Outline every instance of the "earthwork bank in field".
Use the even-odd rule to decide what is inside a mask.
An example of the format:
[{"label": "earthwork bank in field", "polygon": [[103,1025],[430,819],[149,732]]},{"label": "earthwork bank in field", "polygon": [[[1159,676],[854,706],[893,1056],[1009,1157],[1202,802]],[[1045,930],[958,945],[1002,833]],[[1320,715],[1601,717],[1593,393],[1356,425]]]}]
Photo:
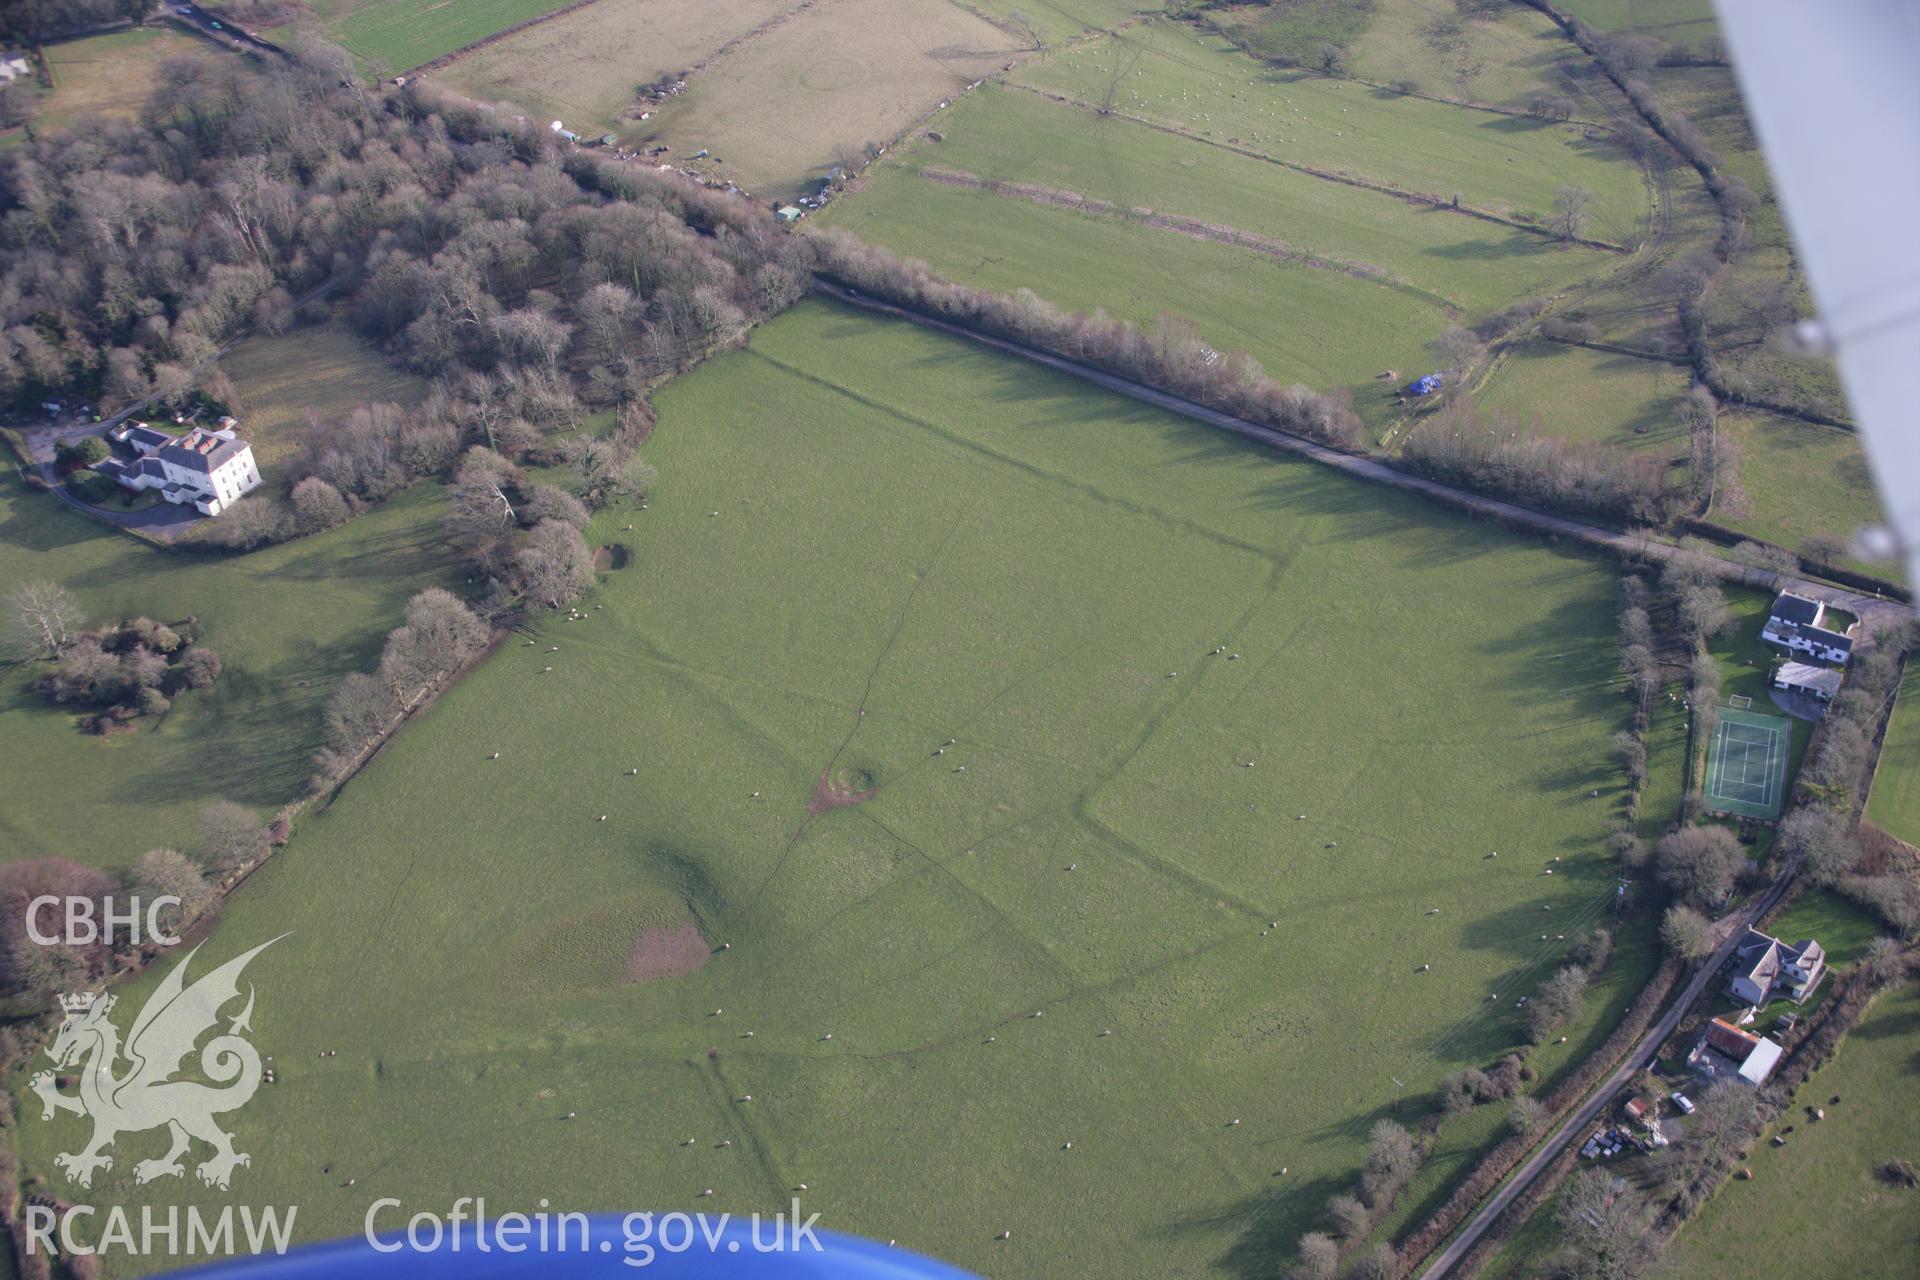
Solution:
[{"label": "earthwork bank in field", "polygon": [[[1614,883],[1602,841],[1621,798],[1606,742],[1619,725],[1610,565],[1452,517],[921,329],[810,301],[659,394],[660,425],[643,451],[662,477],[649,505],[603,511],[588,538],[633,549],[587,600],[584,622],[542,621],[532,647],[508,647],[413,724],[230,903],[214,947],[223,955],[294,929],[248,971],[260,986],[255,1038],[286,1070],[250,1107],[248,1196],[300,1203],[303,1234],[353,1233],[372,1199],[486,1195],[491,1205],[774,1207],[802,1182],[824,1225],[893,1238],[993,1276],[1184,1275],[1267,1266],[1354,1176],[1369,1124],[1456,1067],[1486,1063],[1517,1039],[1515,1000],[1551,971],[1581,928],[1603,921]],[[139,1189],[117,1168],[104,1195],[134,1204],[196,1195],[178,1182]],[[27,1126],[28,1167],[47,1168],[51,1140]],[[680,944],[692,928],[714,953],[694,969]]]}]

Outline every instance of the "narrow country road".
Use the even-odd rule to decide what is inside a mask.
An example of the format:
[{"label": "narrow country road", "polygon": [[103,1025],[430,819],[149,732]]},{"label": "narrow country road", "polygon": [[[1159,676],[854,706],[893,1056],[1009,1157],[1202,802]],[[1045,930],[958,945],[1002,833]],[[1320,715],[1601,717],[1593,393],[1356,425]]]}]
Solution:
[{"label": "narrow country road", "polygon": [[1790,885],[1798,868],[1798,858],[1791,860],[1764,894],[1720,925],[1732,925],[1718,947],[1701,964],[1675,1001],[1606,1077],[1597,1084],[1583,1102],[1489,1199],[1422,1271],[1419,1280],[1439,1280],[1466,1255],[1507,1208],[1559,1156],[1565,1146],[1596,1121],[1643,1063],[1649,1062],[1705,988],[1718,975],[1748,927],[1772,909]]},{"label": "narrow country road", "polygon": [[[868,296],[817,277],[816,288],[823,294],[862,309],[895,317],[1005,352],[1183,416],[1308,459],[1365,481],[1420,495],[1434,501],[1623,554],[1653,560],[1672,560],[1684,553],[1678,547],[1528,507],[1408,472],[1377,458],[1342,452],[1311,440],[1227,414],[1179,396],[1018,341],[989,335]],[[1710,556],[1724,580],[1770,591],[1790,590],[1852,613],[1870,630],[1911,618],[1913,610],[1898,602],[1830,584],[1776,573]]]}]

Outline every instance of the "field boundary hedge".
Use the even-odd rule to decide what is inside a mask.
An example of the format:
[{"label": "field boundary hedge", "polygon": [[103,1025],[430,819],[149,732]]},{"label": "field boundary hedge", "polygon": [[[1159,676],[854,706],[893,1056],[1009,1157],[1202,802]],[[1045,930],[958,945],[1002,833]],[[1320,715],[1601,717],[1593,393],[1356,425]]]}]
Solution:
[{"label": "field boundary hedge", "polygon": [[598,2],[598,0],[572,0],[572,2],[552,11],[524,20],[423,63],[397,73],[396,78],[425,74],[441,69],[467,55],[536,26],[571,14]]}]

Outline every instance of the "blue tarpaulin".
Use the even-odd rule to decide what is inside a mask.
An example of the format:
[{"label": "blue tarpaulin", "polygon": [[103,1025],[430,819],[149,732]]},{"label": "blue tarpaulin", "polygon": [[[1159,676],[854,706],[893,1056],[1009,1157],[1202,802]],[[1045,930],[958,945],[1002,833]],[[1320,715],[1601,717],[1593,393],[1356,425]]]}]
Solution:
[{"label": "blue tarpaulin", "polygon": [[1443,380],[1443,373],[1436,372],[1425,375],[1415,381],[1406,389],[1410,395],[1421,396],[1429,394],[1439,389]]}]

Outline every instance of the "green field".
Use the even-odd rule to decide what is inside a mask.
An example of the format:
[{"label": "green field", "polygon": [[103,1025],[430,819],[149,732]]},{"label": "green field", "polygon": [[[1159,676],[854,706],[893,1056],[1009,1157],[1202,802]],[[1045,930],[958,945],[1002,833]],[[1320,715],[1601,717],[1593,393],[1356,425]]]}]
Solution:
[{"label": "green field", "polygon": [[390,75],[407,70],[514,25],[564,7],[568,0],[461,0],[456,6],[443,0],[373,0],[369,3],[336,2],[319,15],[326,20],[326,34],[365,62],[382,62]]},{"label": "green field", "polygon": [[[1719,426],[1739,447],[1738,477],[1748,503],[1744,512],[1724,511],[1717,502],[1712,517],[1735,530],[1792,548],[1816,532],[1850,539],[1861,526],[1882,523],[1885,518],[1872,474],[1857,435],[1847,431],[1806,424],[1772,414],[1722,414]],[[1897,563],[1867,565],[1850,560],[1847,564],[1897,580],[1903,576]]]},{"label": "green field", "polygon": [[1894,835],[1912,844],[1920,845],[1920,663],[1911,663],[1905,672],[1895,709],[1886,733],[1867,808],[1867,817]]},{"label": "green field", "polygon": [[1586,139],[1583,125],[1548,123],[1409,97],[1344,80],[1264,68],[1218,38],[1197,40],[1178,24],[1152,24],[1117,38],[1065,51],[1022,66],[1009,79],[1094,105],[1111,104],[1114,110],[1204,139],[1244,145],[1281,159],[1406,190],[1434,194],[1498,212],[1546,215],[1561,184],[1577,184],[1595,193],[1590,234],[1625,244],[1639,235],[1648,204],[1642,172],[1624,151],[1603,141]]},{"label": "green field", "polygon": [[[1762,1258],[1783,1273],[1873,1279],[1911,1276],[1913,1259],[1920,1254],[1920,1192],[1892,1187],[1875,1177],[1874,1168],[1893,1155],[1920,1162],[1920,1111],[1912,1105],[1920,1074],[1913,1043],[1920,1030],[1920,983],[1911,982],[1878,997],[1861,1022],[1842,1042],[1836,1059],[1807,1079],[1783,1117],[1751,1149],[1752,1181],[1729,1180],[1677,1238],[1670,1254],[1682,1275],[1732,1275]],[[1773,1133],[1789,1123],[1795,1129],[1784,1148],[1770,1145]],[[1827,1119],[1810,1123],[1804,1107],[1823,1107]]]},{"label": "green field", "polygon": [[1149,324],[1161,310],[1191,318],[1204,338],[1222,350],[1246,349],[1276,378],[1321,386],[1353,385],[1360,412],[1376,421],[1392,412],[1395,381],[1375,379],[1378,371],[1422,368],[1425,341],[1446,329],[1445,311],[1403,291],[1316,267],[1268,259],[1117,218],[1091,216],[929,183],[902,170],[879,173],[862,196],[837,204],[831,221],[907,257],[918,258],[971,283],[1000,290],[1028,288],[1065,308],[1101,308],[1123,318]]},{"label": "green field", "polygon": [[220,362],[241,395],[241,430],[253,448],[265,482],[270,488],[284,482],[282,472],[314,432],[322,439],[356,407],[375,402],[392,402],[410,408],[424,397],[428,384],[398,368],[339,322],[300,327],[280,337],[258,334],[240,341]]},{"label": "green field", "polygon": [[[356,1233],[371,1199],[485,1194],[494,1206],[771,1208],[803,1181],[823,1226],[891,1238],[1000,1277],[1267,1270],[1355,1171],[1367,1127],[1405,1084],[1410,1122],[1444,1070],[1485,1063],[1517,1040],[1511,997],[1538,984],[1578,929],[1603,918],[1614,875],[1600,844],[1621,792],[1606,740],[1620,725],[1610,566],[1369,489],[957,341],[811,302],[659,394],[660,425],[644,451],[661,475],[649,508],[604,511],[589,538],[633,545],[632,567],[608,573],[578,624],[553,620],[446,694],[229,904],[209,960],[293,929],[255,964],[257,1042],[286,1067],[240,1124],[248,1198],[299,1205],[303,1233]],[[123,1161],[101,1192],[118,1203],[196,1195],[177,1183],[136,1189]],[[34,1170],[74,1134],[55,1123],[19,1130]],[[873,797],[808,816],[822,778]],[[692,973],[658,976],[693,928]]]},{"label": "green field", "polygon": [[[1613,264],[1616,256],[1581,248],[1567,249],[1529,232],[1410,204],[1389,195],[1355,189],[1228,149],[1059,104],[1017,89],[988,85],[964,98],[940,118],[941,143],[920,137],[894,154],[887,170],[959,171],[989,182],[1027,183],[1102,200],[1122,213],[1143,207],[1263,236],[1333,266],[1344,264],[1420,296],[1474,315],[1498,309],[1516,298],[1553,292]],[[848,204],[856,210],[879,202],[869,194]],[[1044,148],[1031,145],[1034,137],[1047,138]],[[1062,208],[1062,218],[1083,216]]]},{"label": "green field", "polygon": [[[1511,5],[1482,16],[1463,18],[1452,0],[1375,0],[1373,15],[1360,39],[1349,47],[1349,64],[1354,74],[1381,84],[1413,79],[1424,93],[1482,102],[1524,106],[1534,95],[1569,96],[1561,75],[1561,70],[1579,57],[1578,51],[1542,13],[1522,5]],[[1589,116],[1593,106],[1576,98],[1578,116]]]},{"label": "green field", "polygon": [[1689,384],[1686,368],[1662,361],[1545,342],[1534,342],[1515,346],[1476,397],[1481,407],[1502,411],[1527,422],[1537,414],[1544,434],[1598,442],[1619,448],[1656,450],[1667,456],[1684,457],[1688,452],[1687,434],[1675,411]]},{"label": "green field", "polygon": [[205,803],[225,797],[267,812],[299,794],[311,772],[310,755],[321,745],[320,704],[342,674],[371,665],[410,594],[447,576],[439,541],[437,490],[420,487],[329,533],[230,559],[164,552],[102,527],[25,488],[10,470],[0,482],[0,593],[26,580],[52,579],[75,591],[100,623],[142,613],[168,622],[197,614],[203,641],[221,653],[226,669],[212,690],[183,694],[159,722],[142,719],[133,733],[102,738],[81,733],[76,716],[50,707],[27,689],[31,669],[0,665],[0,741],[7,743],[9,783],[0,793],[0,829],[10,858],[57,854],[100,865],[123,866],[151,847],[190,843]]},{"label": "green field", "polygon": [[152,90],[158,65],[167,58],[196,53],[206,47],[193,38],[166,27],[135,29],[46,46],[45,55],[55,77],[55,88],[43,98],[37,125],[42,130],[66,129],[91,116],[130,119],[139,114]]}]

